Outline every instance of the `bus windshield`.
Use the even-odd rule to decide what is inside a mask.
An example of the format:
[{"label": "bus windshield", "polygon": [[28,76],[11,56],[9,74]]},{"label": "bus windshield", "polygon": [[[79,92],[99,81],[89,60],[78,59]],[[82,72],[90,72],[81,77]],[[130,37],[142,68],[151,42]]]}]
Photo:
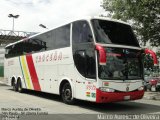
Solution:
[{"label": "bus windshield", "polygon": [[130,46],[139,47],[139,44],[131,28],[131,26],[121,23],[117,23],[117,22],[102,20],[95,19],[91,20],[94,31],[95,37],[97,43],[108,44],[117,44]]},{"label": "bus windshield", "polygon": [[129,80],[142,79],[143,67],[142,68],[141,57],[141,52],[140,50],[136,50],[123,48],[115,48],[107,47],[106,49],[105,47],[107,58],[106,65],[99,65],[98,74],[99,78],[103,80],[107,79],[110,80]]}]

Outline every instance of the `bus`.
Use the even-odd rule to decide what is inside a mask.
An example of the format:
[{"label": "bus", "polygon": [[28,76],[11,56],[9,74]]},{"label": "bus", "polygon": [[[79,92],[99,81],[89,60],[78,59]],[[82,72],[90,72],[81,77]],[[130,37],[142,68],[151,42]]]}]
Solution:
[{"label": "bus", "polygon": [[74,20],[65,24],[59,26],[47,31],[21,40],[10,44],[5,47],[5,58],[4,69],[5,79],[7,80],[7,84],[12,86],[15,91],[21,92],[25,89],[60,95],[64,103],[73,104],[77,99],[99,103],[104,103],[113,102],[134,100],[142,98],[144,94],[143,79],[143,68],[142,55],[144,52],[140,46],[134,34],[130,25],[124,22],[112,19],[100,17],[85,17],[83,18]]}]

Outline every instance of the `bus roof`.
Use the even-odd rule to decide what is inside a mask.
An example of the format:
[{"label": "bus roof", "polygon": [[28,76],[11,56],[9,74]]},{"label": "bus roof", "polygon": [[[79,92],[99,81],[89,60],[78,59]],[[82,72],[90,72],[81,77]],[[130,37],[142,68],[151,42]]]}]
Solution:
[{"label": "bus roof", "polygon": [[53,28],[40,33],[38,33],[34,35],[28,37],[12,43],[10,43],[4,48],[6,48],[13,45],[28,39],[31,38],[33,38],[34,37],[42,34],[50,31],[57,28],[70,23],[80,20],[85,20],[89,21],[93,19],[96,19],[110,21],[120,23],[127,25],[131,26],[130,25],[130,24],[127,23],[122,21],[110,18],[106,17],[96,16],[86,16],[88,17],[84,17],[73,19],[75,20],[70,20],[70,21],[59,25]]}]

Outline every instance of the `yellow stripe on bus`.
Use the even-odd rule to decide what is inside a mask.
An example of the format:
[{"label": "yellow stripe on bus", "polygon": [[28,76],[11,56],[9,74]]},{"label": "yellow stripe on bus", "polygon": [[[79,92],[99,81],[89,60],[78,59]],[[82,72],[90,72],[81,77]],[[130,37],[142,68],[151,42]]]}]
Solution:
[{"label": "yellow stripe on bus", "polygon": [[25,56],[23,56],[21,57],[22,69],[24,74],[25,80],[26,80],[28,89],[29,89],[33,88],[31,87],[31,83],[29,75],[27,68],[26,61],[25,63],[26,59],[25,61]]}]

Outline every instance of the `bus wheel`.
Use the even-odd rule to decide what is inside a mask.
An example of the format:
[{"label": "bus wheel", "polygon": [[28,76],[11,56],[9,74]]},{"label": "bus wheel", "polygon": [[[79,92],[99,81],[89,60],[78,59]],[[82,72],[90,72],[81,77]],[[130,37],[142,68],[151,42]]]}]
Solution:
[{"label": "bus wheel", "polygon": [[18,80],[17,85],[17,91],[21,93],[23,92],[22,83],[21,85],[21,80]]},{"label": "bus wheel", "polygon": [[73,97],[72,96],[72,92],[71,87],[69,83],[65,83],[62,88],[61,95],[63,102],[67,104],[73,104],[75,101]]},{"label": "bus wheel", "polygon": [[13,84],[13,90],[16,91],[17,91],[17,86],[15,82]]},{"label": "bus wheel", "polygon": [[17,91],[17,85],[15,79],[12,79],[12,83],[13,91]]}]

